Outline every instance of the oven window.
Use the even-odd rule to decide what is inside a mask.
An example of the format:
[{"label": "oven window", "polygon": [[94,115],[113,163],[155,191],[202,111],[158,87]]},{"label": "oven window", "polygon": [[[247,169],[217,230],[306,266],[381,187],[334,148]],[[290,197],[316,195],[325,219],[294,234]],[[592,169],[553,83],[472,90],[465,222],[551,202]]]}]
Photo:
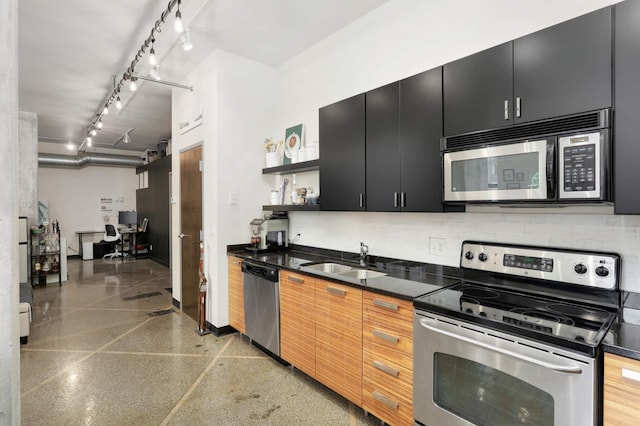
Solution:
[{"label": "oven window", "polygon": [[475,424],[488,426],[525,424],[540,425],[554,425],[554,402],[551,395],[517,378],[482,364],[462,358],[442,353],[434,353],[434,400],[437,405]]},{"label": "oven window", "polygon": [[452,161],[451,166],[451,192],[457,192],[499,190],[503,191],[525,189],[529,190],[539,188],[539,172],[540,168],[538,151],[525,153]]}]

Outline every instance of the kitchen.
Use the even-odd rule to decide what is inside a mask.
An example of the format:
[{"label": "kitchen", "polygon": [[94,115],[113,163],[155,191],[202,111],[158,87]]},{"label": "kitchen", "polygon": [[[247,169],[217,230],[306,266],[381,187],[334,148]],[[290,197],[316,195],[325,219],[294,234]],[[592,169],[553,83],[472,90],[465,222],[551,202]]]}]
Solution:
[{"label": "kitchen", "polygon": [[297,244],[356,253],[359,241],[365,240],[372,254],[454,267],[460,264],[461,242],[469,239],[551,247],[567,247],[619,253],[622,259],[620,286],[624,291],[638,292],[636,280],[638,259],[636,253],[638,220],[636,216],[613,215],[610,206],[579,207],[540,209],[509,209],[474,207],[463,214],[447,213],[411,213],[395,214],[376,212],[363,213],[351,212],[290,212],[290,231]]}]

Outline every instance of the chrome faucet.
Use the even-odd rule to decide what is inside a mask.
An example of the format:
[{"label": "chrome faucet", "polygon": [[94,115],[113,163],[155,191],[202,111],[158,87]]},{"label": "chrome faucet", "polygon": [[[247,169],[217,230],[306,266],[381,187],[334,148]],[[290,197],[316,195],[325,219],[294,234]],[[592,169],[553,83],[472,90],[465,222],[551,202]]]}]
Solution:
[{"label": "chrome faucet", "polygon": [[362,242],[360,242],[360,266],[366,266],[366,259],[368,252],[369,249],[367,245]]}]

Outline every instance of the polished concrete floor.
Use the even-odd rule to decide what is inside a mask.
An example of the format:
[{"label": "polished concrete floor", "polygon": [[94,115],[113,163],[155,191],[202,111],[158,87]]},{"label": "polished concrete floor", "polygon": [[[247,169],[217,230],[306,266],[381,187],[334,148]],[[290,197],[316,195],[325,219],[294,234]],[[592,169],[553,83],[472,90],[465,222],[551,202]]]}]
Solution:
[{"label": "polished concrete floor", "polygon": [[236,334],[221,337],[196,335],[196,322],[173,307],[170,289],[170,270],[150,260],[104,260],[84,261],[73,259],[68,262],[69,280],[60,287],[56,284],[35,288],[33,320],[28,343],[21,346],[21,412],[23,425],[356,425],[381,424],[376,419],[297,370],[284,366],[251,345],[247,338]]}]

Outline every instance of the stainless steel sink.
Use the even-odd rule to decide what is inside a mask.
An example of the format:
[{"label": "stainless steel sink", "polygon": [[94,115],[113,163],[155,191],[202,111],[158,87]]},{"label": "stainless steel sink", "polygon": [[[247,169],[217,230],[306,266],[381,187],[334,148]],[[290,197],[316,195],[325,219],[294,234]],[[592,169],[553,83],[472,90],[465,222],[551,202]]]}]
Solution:
[{"label": "stainless steel sink", "polygon": [[370,270],[360,269],[356,269],[354,270],[339,273],[340,277],[341,276],[358,279],[362,280],[367,279],[371,279],[380,277],[388,275],[388,274],[382,272]]},{"label": "stainless steel sink", "polygon": [[335,263],[321,263],[305,266],[304,264],[303,267],[305,269],[309,269],[314,270],[320,272],[338,274],[347,272],[353,270],[353,268],[349,266]]}]

